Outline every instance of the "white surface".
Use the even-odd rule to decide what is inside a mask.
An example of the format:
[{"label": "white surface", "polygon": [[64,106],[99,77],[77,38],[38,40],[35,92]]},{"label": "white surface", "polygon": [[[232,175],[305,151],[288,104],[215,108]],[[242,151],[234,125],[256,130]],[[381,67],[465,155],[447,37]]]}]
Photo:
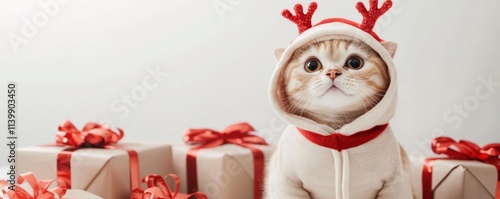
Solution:
[{"label": "white surface", "polygon": [[[248,121],[264,133],[271,142],[276,142],[283,127],[270,107],[267,94],[268,82],[276,62],[272,53],[274,48],[287,45],[296,35],[296,26],[279,15],[283,8],[291,9],[296,1],[219,0],[203,1],[186,0],[152,1],[69,1],[57,10],[31,37],[15,51],[9,40],[9,33],[22,35],[23,19],[31,20],[36,15],[41,23],[45,12],[38,4],[47,0],[29,2],[3,0],[0,4],[0,92],[6,94],[6,80],[18,81],[20,146],[52,143],[59,123],[68,118],[80,128],[88,121],[105,121],[124,129],[128,140],[163,140],[167,142],[182,142],[182,130],[188,127],[208,127],[220,129],[233,122]],[[400,101],[397,113],[391,124],[397,137],[412,156],[430,153],[428,145],[435,132],[440,131],[455,138],[470,139],[482,144],[499,140],[500,87],[494,87],[492,93],[460,118],[459,122],[445,120],[442,115],[465,100],[474,99],[475,89],[481,84],[478,78],[492,75],[493,81],[500,81],[500,68],[497,64],[500,26],[496,21],[500,16],[500,1],[490,0],[473,2],[467,1],[398,0],[390,12],[379,20],[376,30],[382,38],[398,42],[399,48],[394,60],[399,74]],[[115,103],[123,110],[126,106],[120,101],[122,96],[143,87],[143,80],[148,77],[148,68],[157,65],[170,74],[145,95],[128,114],[110,107]],[[354,8],[355,1],[318,0],[319,7],[313,19],[314,23],[326,17],[338,16],[360,21],[361,17]],[[230,10],[219,16],[213,5],[227,5]],[[6,96],[0,96],[0,112],[5,113]],[[0,114],[0,129],[6,129],[6,114]],[[1,133],[0,143],[5,143],[5,133]],[[154,84],[153,79],[146,80]]]},{"label": "white surface", "polygon": [[7,175],[6,174],[8,170],[7,166],[0,166],[0,179],[6,179]]}]

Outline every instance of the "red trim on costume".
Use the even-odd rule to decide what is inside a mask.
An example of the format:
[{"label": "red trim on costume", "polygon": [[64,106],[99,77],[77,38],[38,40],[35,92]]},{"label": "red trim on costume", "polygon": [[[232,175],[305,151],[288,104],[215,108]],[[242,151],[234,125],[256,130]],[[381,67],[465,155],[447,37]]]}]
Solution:
[{"label": "red trim on costume", "polygon": [[325,135],[318,134],[304,129],[298,128],[299,132],[307,139],[312,142],[318,145],[340,151],[358,146],[366,143],[374,139],[384,132],[388,125],[389,124],[383,124],[385,125],[376,126],[370,129],[363,131],[358,132],[352,135],[343,135],[339,133],[334,133],[330,135],[325,136]]}]

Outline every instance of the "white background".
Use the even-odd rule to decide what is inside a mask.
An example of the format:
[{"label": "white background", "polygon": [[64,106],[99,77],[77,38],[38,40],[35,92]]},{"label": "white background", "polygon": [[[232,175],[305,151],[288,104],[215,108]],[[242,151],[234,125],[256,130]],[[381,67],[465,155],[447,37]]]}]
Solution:
[{"label": "white background", "polygon": [[[53,143],[58,124],[69,118],[79,129],[88,121],[104,122],[125,129],[126,140],[160,141],[176,143],[182,142],[183,130],[189,127],[221,129],[235,122],[247,121],[272,143],[277,142],[284,125],[271,108],[267,95],[268,83],[276,62],[272,53],[274,48],[286,46],[297,34],[295,25],[280,16],[280,11],[285,8],[291,9],[297,1],[219,0],[200,1],[190,0],[162,0],[140,1],[122,0],[57,2],[52,0],[25,1],[1,0],[0,8],[0,94],[0,133],[1,165],[6,165],[6,93],[7,81],[16,81],[18,85],[18,120],[19,146],[37,145]],[[399,77],[399,105],[397,114],[391,123],[397,137],[411,155],[430,155],[430,139],[438,135],[447,135],[457,139],[469,139],[481,145],[492,142],[500,142],[500,85],[486,90],[480,80],[489,78],[500,83],[499,47],[500,43],[500,0],[471,1],[395,0],[392,10],[379,20],[376,30],[383,39],[397,42],[399,46],[395,59]],[[319,7],[313,18],[313,23],[327,17],[344,17],[358,22],[362,18],[354,8],[355,0],[318,0]],[[148,72],[157,68],[163,73],[169,73],[156,81]],[[468,108],[462,116],[453,111],[454,106],[465,104]],[[122,96],[135,96],[134,107],[124,104]],[[23,27],[32,22],[38,31],[23,33]],[[15,35],[25,38],[24,43],[13,44],[10,39]],[[39,3],[56,2],[56,6],[47,11]],[[155,86],[146,90],[144,81]],[[213,5],[227,9],[219,12]],[[475,92],[478,86],[480,94],[480,100]]]}]

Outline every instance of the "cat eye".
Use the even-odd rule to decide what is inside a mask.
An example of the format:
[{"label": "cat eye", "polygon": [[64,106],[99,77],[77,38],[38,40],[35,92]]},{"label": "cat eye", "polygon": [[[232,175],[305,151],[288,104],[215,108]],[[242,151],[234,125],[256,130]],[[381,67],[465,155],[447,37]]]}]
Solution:
[{"label": "cat eye", "polygon": [[310,73],[318,71],[322,69],[322,65],[320,61],[316,58],[312,58],[310,59],[309,59],[305,62],[304,67],[305,70]]},{"label": "cat eye", "polygon": [[358,56],[355,55],[348,58],[345,64],[346,67],[357,70],[361,69],[363,67],[364,63],[363,59]]}]

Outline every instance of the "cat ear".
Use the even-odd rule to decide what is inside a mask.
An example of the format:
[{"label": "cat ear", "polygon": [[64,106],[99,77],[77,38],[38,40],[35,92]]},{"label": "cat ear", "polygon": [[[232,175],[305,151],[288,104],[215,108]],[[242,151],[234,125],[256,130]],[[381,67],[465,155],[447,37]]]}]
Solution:
[{"label": "cat ear", "polygon": [[394,58],[394,56],[396,52],[397,48],[397,44],[394,42],[388,41],[385,41],[381,42],[382,46],[388,51],[392,58]]},{"label": "cat ear", "polygon": [[281,57],[285,50],[285,48],[277,48],[274,50],[274,54],[276,59],[277,60],[279,61]]}]

